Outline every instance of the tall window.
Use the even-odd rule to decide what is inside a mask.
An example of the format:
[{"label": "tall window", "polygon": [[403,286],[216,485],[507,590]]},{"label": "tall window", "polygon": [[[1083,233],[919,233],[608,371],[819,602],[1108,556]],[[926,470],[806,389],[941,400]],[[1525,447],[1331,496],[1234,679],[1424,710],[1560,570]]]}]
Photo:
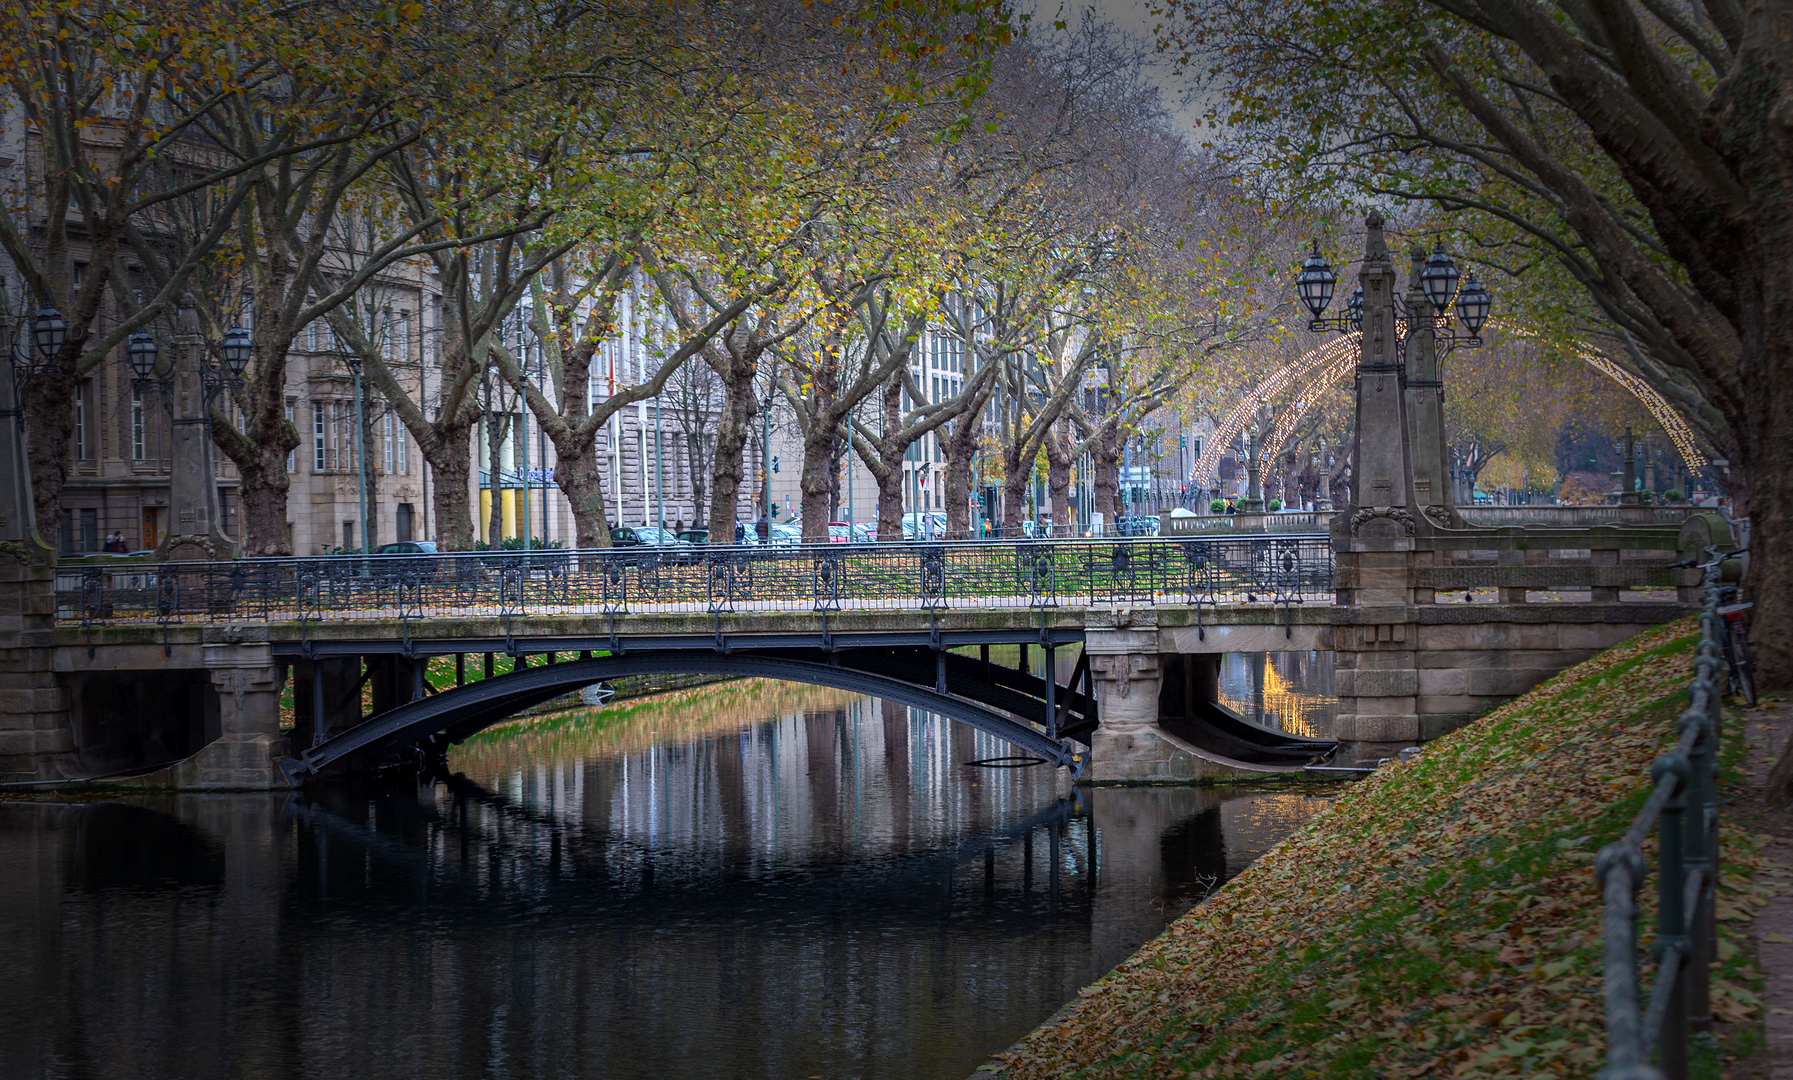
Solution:
[{"label": "tall window", "polygon": [[130,425],[132,456],[132,461],[144,461],[147,457],[144,399],[141,389],[133,388],[130,405]]},{"label": "tall window", "polygon": [[327,421],[326,402],[313,399],[312,404],[313,432],[313,470],[319,472],[326,471],[326,435]]},{"label": "tall window", "polygon": [[75,447],[77,460],[90,460],[92,456],[89,440],[88,414],[90,405],[91,389],[90,381],[84,380],[75,385],[74,419],[75,423]]},{"label": "tall window", "polygon": [[381,340],[380,344],[382,357],[389,362],[394,359],[395,335],[391,311],[386,310],[381,321]]},{"label": "tall window", "polygon": [[315,320],[307,324],[306,333],[306,346],[309,351],[316,351],[318,348],[318,342],[319,338],[317,321]]},{"label": "tall window", "polygon": [[397,360],[402,363],[409,359],[409,312],[400,311],[395,325],[394,342],[394,347]]},{"label": "tall window", "polygon": [[397,471],[400,475],[410,475],[408,460],[408,433],[401,423],[394,420],[396,429]]},{"label": "tall window", "polygon": [[[296,403],[294,398],[289,397],[285,401],[284,412],[285,419],[290,423],[295,422],[295,407]],[[296,450],[289,452],[286,463],[286,469],[289,474],[296,472]]]},{"label": "tall window", "polygon": [[395,459],[394,436],[394,419],[389,411],[384,416],[382,421],[383,451],[383,467],[388,474],[394,473]]}]

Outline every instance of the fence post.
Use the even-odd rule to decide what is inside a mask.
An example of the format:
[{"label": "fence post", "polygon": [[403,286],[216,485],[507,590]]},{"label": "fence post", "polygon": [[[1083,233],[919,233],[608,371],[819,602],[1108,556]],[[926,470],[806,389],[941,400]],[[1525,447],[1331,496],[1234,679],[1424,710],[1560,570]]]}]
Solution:
[{"label": "fence post", "polygon": [[1684,839],[1682,863],[1685,871],[1700,874],[1700,886],[1691,909],[1685,912],[1689,943],[1684,980],[1686,984],[1686,1018],[1690,1030],[1703,1031],[1711,1027],[1710,984],[1709,962],[1714,958],[1715,942],[1708,929],[1713,917],[1714,873],[1711,821],[1714,811],[1714,736],[1705,712],[1697,708],[1684,712],[1677,728],[1682,735],[1692,728],[1700,732],[1693,743],[1686,789],[1688,796],[1682,824]]},{"label": "fence post", "polygon": [[1664,805],[1658,823],[1659,864],[1658,871],[1658,923],[1654,954],[1658,962],[1657,983],[1667,982],[1667,997],[1656,1042],[1658,1067],[1666,1080],[1686,1080],[1688,1073],[1687,1046],[1687,982],[1684,975],[1689,958],[1686,914],[1684,909],[1683,816],[1691,767],[1686,757],[1676,752],[1659,757],[1651,770],[1653,782],[1672,772],[1681,781]]}]

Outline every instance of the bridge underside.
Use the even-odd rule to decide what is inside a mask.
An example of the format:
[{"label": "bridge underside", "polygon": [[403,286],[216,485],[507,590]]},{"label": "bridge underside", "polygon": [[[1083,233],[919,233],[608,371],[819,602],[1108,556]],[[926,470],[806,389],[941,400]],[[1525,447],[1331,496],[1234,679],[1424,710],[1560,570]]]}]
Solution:
[{"label": "bridge underside", "polygon": [[[766,642],[722,650],[687,641],[645,643],[601,656],[590,639],[531,639],[511,671],[433,692],[423,683],[423,667],[430,655],[461,654],[456,670],[465,673],[464,655],[498,653],[477,646],[503,642],[411,642],[411,656],[396,655],[389,642],[333,642],[304,659],[289,646],[275,653],[292,657],[295,688],[317,714],[309,729],[329,735],[281,763],[290,783],[296,784],[346,769],[371,767],[407,748],[422,747],[435,753],[525,709],[591,685],[628,676],[680,674],[770,678],[857,691],[939,714],[1007,741],[1019,753],[1080,771],[1084,752],[1099,721],[1087,663],[1079,661],[1064,685],[989,660],[987,647],[976,657],[922,644],[857,645]],[[332,656],[385,665],[390,672],[403,667],[410,675],[410,698],[333,732],[325,717],[324,669]],[[1047,645],[1053,653],[1061,643],[1052,634]],[[549,662],[570,652],[582,658]]]}]

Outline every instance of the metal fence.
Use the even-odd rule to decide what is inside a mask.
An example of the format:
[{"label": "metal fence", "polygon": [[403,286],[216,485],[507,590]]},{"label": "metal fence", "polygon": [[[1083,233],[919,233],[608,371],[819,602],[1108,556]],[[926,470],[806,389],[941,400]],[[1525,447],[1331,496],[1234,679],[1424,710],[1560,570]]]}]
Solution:
[{"label": "metal fence", "polygon": [[342,556],[177,563],[114,562],[57,568],[57,621],[85,626],[255,620],[305,622],[483,616],[778,611],[1021,609],[1107,603],[1193,605],[1256,602],[1288,605],[1333,599],[1333,552],[1324,535],[1085,541],[1047,540],[658,548]]},{"label": "metal fence", "polygon": [[[1604,898],[1604,964],[1607,1064],[1601,1075],[1608,1080],[1683,1080],[1688,1074],[1688,1031],[1710,1023],[1709,964],[1716,950],[1715,889],[1719,855],[1716,753],[1721,719],[1721,694],[1725,679],[1716,567],[1708,568],[1694,681],[1689,688],[1689,708],[1679,716],[1677,744],[1652,765],[1653,790],[1621,839],[1600,851],[1595,869]],[[1638,960],[1637,893],[1648,872],[1643,847],[1653,825],[1657,831],[1657,924],[1654,947],[1657,974],[1647,1002],[1643,1002]]]}]

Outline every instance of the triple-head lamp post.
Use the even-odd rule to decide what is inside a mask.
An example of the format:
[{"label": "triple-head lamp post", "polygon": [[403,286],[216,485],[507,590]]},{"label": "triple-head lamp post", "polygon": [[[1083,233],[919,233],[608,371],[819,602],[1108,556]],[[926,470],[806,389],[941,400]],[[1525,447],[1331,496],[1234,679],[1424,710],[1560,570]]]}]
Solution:
[{"label": "triple-head lamp post", "polygon": [[1377,513],[1419,511],[1436,525],[1456,523],[1445,449],[1441,356],[1457,348],[1476,348],[1484,344],[1479,335],[1493,303],[1490,293],[1471,273],[1465,281],[1440,243],[1428,256],[1423,247],[1413,248],[1406,293],[1398,288],[1380,213],[1372,212],[1366,220],[1368,231],[1361,279],[1338,318],[1324,316],[1337,284],[1337,275],[1316,246],[1296,279],[1297,294],[1311,315],[1310,330],[1360,334],[1355,388],[1357,420],[1352,457],[1352,504],[1375,508]]},{"label": "triple-head lamp post", "polygon": [[[1459,291],[1459,271],[1439,243],[1426,261],[1420,279],[1441,344],[1448,347],[1481,347],[1479,333],[1491,308],[1492,296],[1471,272]],[[1360,332],[1362,328],[1363,289],[1360,283],[1347,300],[1345,315],[1329,319],[1323,315],[1335,292],[1338,277],[1320,253],[1317,242],[1296,280],[1299,297],[1313,315],[1308,327],[1312,331]],[[1407,311],[1399,293],[1394,295],[1399,325],[1410,324],[1414,317],[1426,317],[1428,313]],[[1457,320],[1467,332],[1459,337],[1447,316],[1454,298]]]}]

